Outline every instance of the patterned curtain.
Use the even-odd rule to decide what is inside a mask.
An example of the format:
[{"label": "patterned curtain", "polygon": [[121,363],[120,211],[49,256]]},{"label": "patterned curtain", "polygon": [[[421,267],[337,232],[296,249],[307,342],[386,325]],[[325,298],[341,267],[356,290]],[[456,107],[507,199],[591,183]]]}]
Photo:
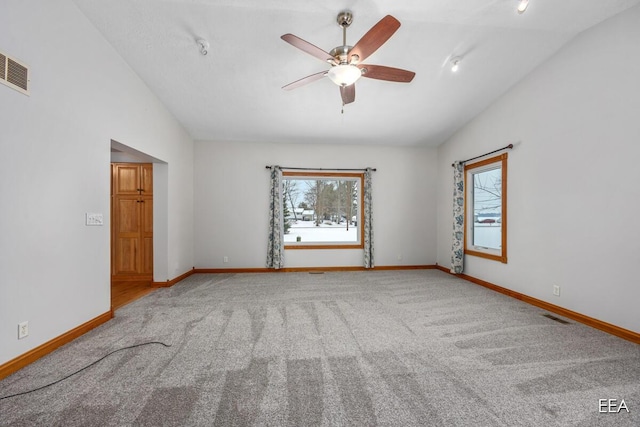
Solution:
[{"label": "patterned curtain", "polygon": [[451,268],[450,272],[454,274],[462,274],[464,267],[464,219],[464,162],[454,162],[454,180],[453,203],[453,239],[451,261]]},{"label": "patterned curtain", "polygon": [[372,223],[372,187],[371,183],[372,169],[367,167],[364,174],[364,190],[363,194],[364,198],[363,214],[364,220],[364,268],[373,268],[374,266],[373,226]]},{"label": "patterned curtain", "polygon": [[280,166],[271,166],[270,192],[269,205],[269,230],[266,266],[266,268],[281,269],[284,265],[284,247],[283,243],[284,225],[282,209],[283,201],[282,188],[281,184],[282,178],[282,172]]}]

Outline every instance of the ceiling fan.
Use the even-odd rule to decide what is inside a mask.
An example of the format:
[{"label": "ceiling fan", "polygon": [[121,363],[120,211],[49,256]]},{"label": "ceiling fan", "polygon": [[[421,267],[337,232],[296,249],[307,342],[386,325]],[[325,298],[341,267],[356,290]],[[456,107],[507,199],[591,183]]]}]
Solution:
[{"label": "ceiling fan", "polygon": [[365,64],[361,63],[387,41],[397,30],[401,24],[397,19],[390,15],[385,16],[376,24],[353,46],[346,45],[346,30],[352,22],[353,16],[351,12],[343,11],[337,15],[337,23],[343,30],[343,44],[327,52],[308,42],[292,34],[286,34],[280,37],[286,42],[327,63],[331,66],[328,70],[313,74],[283,86],[283,89],[288,90],[294,89],[328,76],[340,89],[343,105],[355,102],[355,82],[361,77],[404,83],[411,82],[415,75],[414,72],[401,69],[378,65]]}]

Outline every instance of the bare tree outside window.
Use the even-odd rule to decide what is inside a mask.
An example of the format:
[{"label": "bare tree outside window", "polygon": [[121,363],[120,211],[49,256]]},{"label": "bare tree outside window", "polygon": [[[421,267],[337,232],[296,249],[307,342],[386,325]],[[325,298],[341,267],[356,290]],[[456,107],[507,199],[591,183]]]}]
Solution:
[{"label": "bare tree outside window", "polygon": [[297,200],[299,195],[297,187],[297,182],[294,180],[283,180],[283,192],[285,201],[285,205],[287,201],[288,201],[295,221],[299,220],[298,219],[296,211]]},{"label": "bare tree outside window", "polygon": [[290,173],[283,175],[283,190],[285,194],[286,203],[291,207],[288,213],[290,225],[285,236],[285,243],[288,248],[297,248],[318,245],[334,245],[338,247],[360,247],[362,243],[360,220],[360,207],[361,203],[358,189],[362,184],[363,175],[358,173],[339,174],[333,173],[314,175],[310,173]]},{"label": "bare tree outside window", "polygon": [[477,256],[507,263],[507,217],[506,193],[507,185],[507,163],[508,155],[505,153],[498,156],[473,163],[465,166],[465,209],[466,215],[465,254]]},{"label": "bare tree outside window", "polygon": [[501,231],[502,193],[502,186],[501,169],[498,168],[473,174],[473,211],[474,217],[473,240],[473,245],[478,246],[495,249],[499,249],[501,244]]}]

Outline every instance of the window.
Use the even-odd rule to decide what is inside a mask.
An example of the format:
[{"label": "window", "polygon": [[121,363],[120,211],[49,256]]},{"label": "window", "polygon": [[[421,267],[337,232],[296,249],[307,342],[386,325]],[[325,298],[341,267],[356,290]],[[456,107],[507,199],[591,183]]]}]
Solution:
[{"label": "window", "polygon": [[496,260],[506,263],[507,259],[507,153],[498,156],[465,166],[465,218],[466,222],[465,243],[465,254]]},{"label": "window", "polygon": [[283,176],[283,197],[284,237],[285,249],[363,249],[363,234],[362,214],[363,196],[362,192],[364,173],[340,173],[294,172],[284,171]]}]

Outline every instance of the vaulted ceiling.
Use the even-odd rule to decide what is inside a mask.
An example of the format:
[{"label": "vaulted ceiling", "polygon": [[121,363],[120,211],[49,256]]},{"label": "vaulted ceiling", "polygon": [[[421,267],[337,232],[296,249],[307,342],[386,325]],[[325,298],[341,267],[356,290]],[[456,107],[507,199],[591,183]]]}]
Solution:
[{"label": "vaulted ceiling", "polygon": [[[74,0],[80,9],[196,140],[413,145],[437,146],[582,31],[637,4],[640,0],[531,0],[525,14],[516,14],[517,0],[341,0],[308,1],[294,0]],[[280,35],[291,33],[327,51],[342,44],[342,30],[335,20],[342,10],[350,10],[355,18],[347,31],[347,44],[353,45],[385,15],[393,15],[403,25],[365,62],[415,71],[416,76],[411,83],[396,83],[363,78],[356,83],[356,101],[343,107],[339,89],[328,77],[291,91],[282,90],[282,86],[306,76],[328,69],[329,65],[281,40]],[[459,71],[452,74],[449,62],[454,55],[462,58]],[[196,40],[202,38],[209,42],[208,55],[202,55]]]}]

